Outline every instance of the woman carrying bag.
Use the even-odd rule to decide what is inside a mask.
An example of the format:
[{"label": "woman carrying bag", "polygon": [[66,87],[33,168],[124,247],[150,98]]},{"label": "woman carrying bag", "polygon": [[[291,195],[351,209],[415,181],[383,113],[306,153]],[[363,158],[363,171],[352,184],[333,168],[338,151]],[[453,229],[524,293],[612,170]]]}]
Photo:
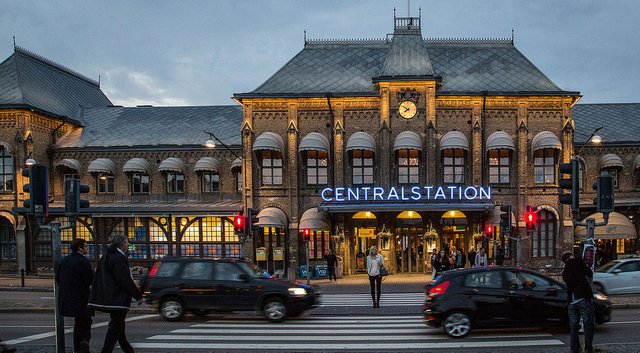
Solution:
[{"label": "woman carrying bag", "polygon": [[367,257],[367,271],[369,276],[371,295],[373,302],[373,308],[380,308],[379,304],[381,293],[381,285],[382,279],[381,270],[384,266],[384,261],[382,255],[379,254],[375,245],[371,246],[369,254]]}]

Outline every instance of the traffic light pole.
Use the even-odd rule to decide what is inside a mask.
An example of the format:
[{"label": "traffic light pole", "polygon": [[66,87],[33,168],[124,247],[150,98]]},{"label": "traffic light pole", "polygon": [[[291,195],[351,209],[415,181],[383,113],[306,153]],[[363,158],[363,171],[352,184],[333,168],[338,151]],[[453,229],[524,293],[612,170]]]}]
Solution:
[{"label": "traffic light pole", "polygon": [[306,284],[309,285],[310,285],[310,280],[309,261],[309,251],[308,242],[310,241],[305,239],[303,243],[304,243],[306,256]]},{"label": "traffic light pole", "polygon": [[57,222],[52,222],[48,225],[40,225],[40,228],[50,230],[52,237],[53,264],[54,274],[54,297],[55,303],[54,307],[55,315],[56,349],[56,353],[65,353],[65,343],[64,320],[60,312],[60,295],[58,283],[55,279],[58,277],[59,264],[62,258],[61,251],[61,230],[73,228],[73,225],[61,226],[61,223]]},{"label": "traffic light pole", "polygon": [[608,224],[609,213],[603,213],[604,221],[602,222],[598,222],[593,218],[587,218],[585,222],[578,222],[574,220],[574,226],[578,225],[586,227],[586,233],[587,237],[583,248],[582,255],[583,261],[590,267],[592,271],[595,271],[595,267],[596,263],[595,258],[596,253],[595,234],[595,227],[600,226],[604,226]]}]

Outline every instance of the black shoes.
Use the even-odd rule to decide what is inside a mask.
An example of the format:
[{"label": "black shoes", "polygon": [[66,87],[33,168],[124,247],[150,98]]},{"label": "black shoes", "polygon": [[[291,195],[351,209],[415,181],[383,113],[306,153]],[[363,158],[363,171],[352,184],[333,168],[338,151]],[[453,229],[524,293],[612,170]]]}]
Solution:
[{"label": "black shoes", "polygon": [[374,301],[373,308],[380,308],[380,307],[379,303],[375,302]]}]

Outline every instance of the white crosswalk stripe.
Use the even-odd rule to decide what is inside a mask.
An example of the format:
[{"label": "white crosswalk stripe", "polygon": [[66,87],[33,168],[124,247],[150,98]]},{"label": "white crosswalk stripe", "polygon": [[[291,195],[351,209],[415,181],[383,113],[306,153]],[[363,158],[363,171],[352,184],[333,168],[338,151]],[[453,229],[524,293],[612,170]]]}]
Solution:
[{"label": "white crosswalk stripe", "polygon": [[[370,294],[323,294],[320,299],[320,306],[354,307],[367,307],[372,305],[372,299]],[[416,305],[421,306],[425,300],[425,293],[382,293],[380,300],[380,306],[399,306]]]},{"label": "white crosswalk stripe", "polygon": [[288,320],[282,323],[271,323],[253,318],[227,318],[210,320],[206,322],[194,324],[187,328],[176,329],[164,334],[149,337],[143,342],[132,342],[133,347],[143,350],[214,350],[223,351],[234,350],[257,351],[302,351],[367,350],[383,351],[464,348],[546,346],[564,345],[561,341],[556,339],[549,333],[540,331],[509,331],[472,333],[465,339],[451,339],[439,329],[426,326],[423,322],[421,316],[311,316]]}]

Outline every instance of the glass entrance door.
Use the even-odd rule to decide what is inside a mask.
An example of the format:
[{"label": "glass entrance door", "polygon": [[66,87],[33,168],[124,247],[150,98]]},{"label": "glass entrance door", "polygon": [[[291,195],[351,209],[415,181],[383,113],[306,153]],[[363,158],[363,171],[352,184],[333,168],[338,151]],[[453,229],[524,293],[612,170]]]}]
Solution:
[{"label": "glass entrance door", "polygon": [[422,227],[401,227],[396,229],[396,264],[399,272],[408,273],[423,273],[425,270],[424,265],[424,246],[422,238]]}]

